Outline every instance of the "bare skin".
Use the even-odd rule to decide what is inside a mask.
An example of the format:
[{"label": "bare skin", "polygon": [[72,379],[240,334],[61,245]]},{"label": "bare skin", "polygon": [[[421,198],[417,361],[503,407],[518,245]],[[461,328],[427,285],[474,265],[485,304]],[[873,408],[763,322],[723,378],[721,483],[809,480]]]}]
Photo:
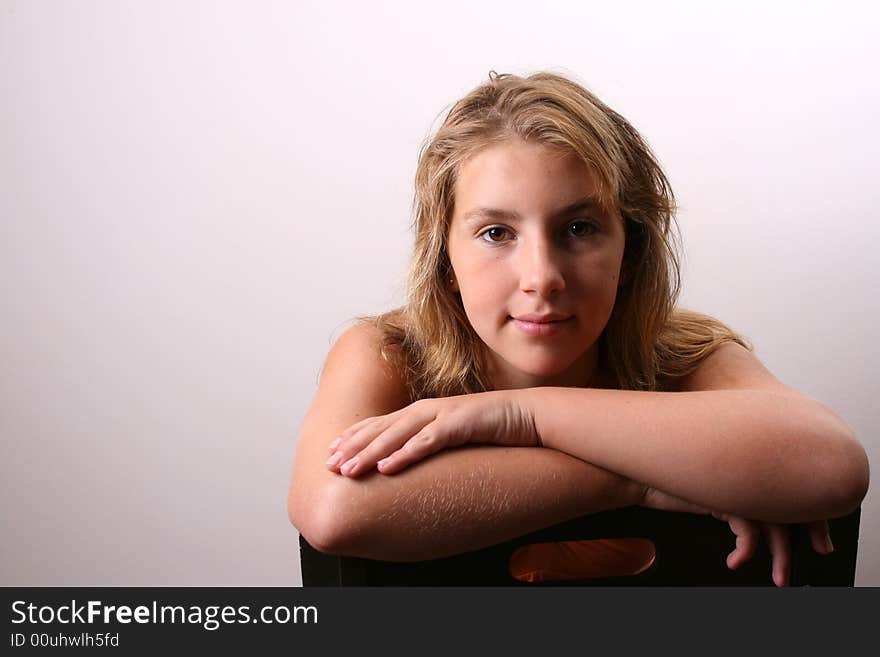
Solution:
[{"label": "bare skin", "polygon": [[789,550],[784,522],[809,522],[815,550],[828,552],[827,519],[856,507],[868,487],[865,452],[842,421],[831,411],[779,382],[750,352],[733,344],[722,346],[681,383],[678,391],[661,393],[595,389],[609,377],[598,369],[597,344],[627,273],[621,268],[625,241],[620,215],[599,209],[589,173],[578,159],[534,143],[507,142],[484,150],[463,166],[456,184],[456,204],[447,242],[453,273],[449,289],[460,296],[467,318],[488,349],[494,391],[409,404],[400,368],[379,356],[379,336],[367,326],[352,327],[330,351],[317,394],[300,431],[289,499],[290,519],[311,543],[326,552],[391,560],[422,560],[480,548],[581,515],[636,503],[668,510],[710,513],[729,524],[738,541],[727,565],[735,568],[748,559],[763,532],[774,555],[773,578],[779,586],[788,582]]},{"label": "bare skin", "polygon": [[342,476],[325,467],[328,442],[350,425],[365,418],[392,412],[408,406],[408,393],[400,370],[381,358],[379,337],[371,327],[360,325],[346,331],[328,354],[316,396],[300,428],[293,466],[288,507],[291,520],[312,545],[330,553],[389,560],[412,561],[441,557],[487,546],[588,513],[639,503],[643,486],[556,450],[475,445],[442,452],[391,478],[373,471],[355,479]]},{"label": "bare skin", "polygon": [[[343,477],[325,465],[332,431],[321,427],[346,425],[348,418],[362,419],[372,411],[347,412],[338,401],[360,395],[371,396],[362,409],[381,407],[391,413],[407,409],[404,386],[378,354],[378,337],[367,327],[356,327],[343,336],[329,355],[318,394],[300,433],[289,504],[292,521],[313,545],[328,552],[388,560],[417,560],[440,557],[486,546],[587,513],[634,504],[675,511],[710,513],[730,524],[738,542],[727,563],[733,569],[749,560],[763,534],[774,554],[773,579],[779,586],[787,583],[790,560],[787,532],[779,525],[751,521],[684,500],[548,448],[471,445],[441,451],[389,477],[373,471]],[[822,554],[831,550],[825,522],[821,520],[810,524],[813,547]],[[372,356],[358,360],[367,367],[350,368],[351,357],[372,349]]]}]

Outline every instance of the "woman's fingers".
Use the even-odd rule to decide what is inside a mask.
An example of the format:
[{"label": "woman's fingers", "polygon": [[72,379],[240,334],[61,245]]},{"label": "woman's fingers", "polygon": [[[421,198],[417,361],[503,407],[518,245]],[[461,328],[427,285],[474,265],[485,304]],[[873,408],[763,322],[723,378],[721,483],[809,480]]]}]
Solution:
[{"label": "woman's fingers", "polygon": [[[735,570],[750,559],[754,554],[762,531],[767,542],[772,561],[772,578],[775,585],[780,587],[789,585],[791,562],[791,552],[789,530],[787,526],[764,523],[760,523],[735,516],[713,513],[716,518],[726,520],[736,536],[736,548],[728,555],[727,564],[730,569]],[[820,535],[824,530],[820,523],[813,523],[810,528],[812,533],[814,524],[816,536]]]},{"label": "woman's fingers", "polygon": [[[727,564],[733,571],[753,557],[760,536],[759,532],[763,532],[772,560],[772,578],[775,585],[781,587],[789,585],[792,558],[789,526],[757,522],[725,514],[713,513],[714,517],[727,521],[736,538],[736,548],[728,555]],[[828,528],[827,521],[818,521],[808,525],[813,546],[818,552],[820,546],[824,546]]]},{"label": "woman's fingers", "polygon": [[809,523],[807,527],[809,534],[812,547],[817,553],[824,554],[829,554],[835,549],[831,540],[829,526],[827,520],[821,520]]},{"label": "woman's fingers", "polygon": [[330,445],[331,455],[325,463],[329,470],[340,472],[340,467],[367,444],[384,431],[386,427],[393,423],[393,418],[389,416],[380,416],[365,419],[349,427],[338,436]]},{"label": "woman's fingers", "polygon": [[385,428],[393,423],[400,413],[396,412],[384,416],[368,417],[348,427],[328,445],[328,450],[331,454],[326,463],[327,467],[332,470],[338,471],[340,466],[372,439],[380,434]]},{"label": "woman's fingers", "polygon": [[791,555],[789,529],[786,525],[762,524],[764,532],[772,558],[772,574],[773,580],[777,587],[788,586],[791,564]]},{"label": "woman's fingers", "polygon": [[376,467],[378,462],[397,452],[417,435],[434,418],[428,414],[413,411],[397,415],[393,419],[391,415],[378,418],[376,422],[364,424],[351,435],[342,437],[335,453],[327,462],[327,467],[347,477],[355,477]]},{"label": "woman's fingers", "polygon": [[448,446],[437,421],[433,421],[414,433],[414,428],[401,428],[395,425],[371,443],[350,461],[341,466],[341,475],[354,476],[375,467],[383,474],[393,474],[441,450]]},{"label": "woman's fingers", "polygon": [[402,447],[376,463],[379,471],[384,474],[393,474],[416,462],[421,460],[449,446],[448,441],[444,438],[442,429],[437,422],[432,422],[424,427],[415,435],[410,438]]},{"label": "woman's fingers", "polygon": [[756,523],[739,517],[729,516],[728,521],[729,526],[736,536],[736,544],[735,549],[727,556],[727,565],[731,570],[735,570],[752,558],[756,549],[759,537],[759,531]]}]

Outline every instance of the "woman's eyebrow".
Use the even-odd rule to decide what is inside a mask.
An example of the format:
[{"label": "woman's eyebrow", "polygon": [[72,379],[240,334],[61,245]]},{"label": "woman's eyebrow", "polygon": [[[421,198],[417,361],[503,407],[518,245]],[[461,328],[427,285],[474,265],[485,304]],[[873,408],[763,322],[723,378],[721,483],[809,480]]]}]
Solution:
[{"label": "woman's eyebrow", "polygon": [[[481,218],[486,218],[496,220],[519,220],[521,217],[517,212],[508,210],[486,207],[481,207],[467,211],[462,217],[463,222],[471,222]],[[595,197],[591,196],[586,196],[554,212],[550,218],[556,218],[586,210],[594,210],[598,209],[599,205]]]}]

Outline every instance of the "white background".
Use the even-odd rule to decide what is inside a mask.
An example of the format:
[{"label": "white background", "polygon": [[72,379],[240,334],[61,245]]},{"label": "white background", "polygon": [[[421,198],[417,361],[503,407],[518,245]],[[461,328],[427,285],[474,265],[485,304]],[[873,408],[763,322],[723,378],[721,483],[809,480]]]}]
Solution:
[{"label": "white background", "polygon": [[[419,146],[451,103],[496,71],[525,74],[544,68],[573,76],[631,120],[656,150],[678,194],[686,253],[683,304],[719,317],[755,341],[757,354],[781,380],[827,403],[855,429],[876,467],[880,453],[876,281],[878,250],[878,11],[873,3],[809,2],[391,2],[0,2],[0,430],[2,434],[2,585],[294,585],[300,582],[296,536],[284,509],[294,441],[326,351],[350,318],[400,304],[409,249],[412,182]],[[864,503],[857,585],[880,585],[880,512],[873,489]]]}]

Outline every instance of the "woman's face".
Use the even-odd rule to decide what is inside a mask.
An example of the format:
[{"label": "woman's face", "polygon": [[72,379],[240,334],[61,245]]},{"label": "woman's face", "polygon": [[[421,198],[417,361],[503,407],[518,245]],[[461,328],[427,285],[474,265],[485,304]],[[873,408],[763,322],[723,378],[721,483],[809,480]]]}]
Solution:
[{"label": "woman's face", "polygon": [[576,155],[545,145],[514,139],[483,149],[462,164],[455,189],[455,205],[448,235],[448,251],[453,271],[452,289],[460,293],[467,319],[489,349],[490,374],[494,388],[516,388],[546,385],[584,386],[592,384],[597,365],[598,340],[611,315],[618,288],[625,242],[624,225],[618,213],[609,214],[601,210],[596,199],[597,188],[589,170]]}]

